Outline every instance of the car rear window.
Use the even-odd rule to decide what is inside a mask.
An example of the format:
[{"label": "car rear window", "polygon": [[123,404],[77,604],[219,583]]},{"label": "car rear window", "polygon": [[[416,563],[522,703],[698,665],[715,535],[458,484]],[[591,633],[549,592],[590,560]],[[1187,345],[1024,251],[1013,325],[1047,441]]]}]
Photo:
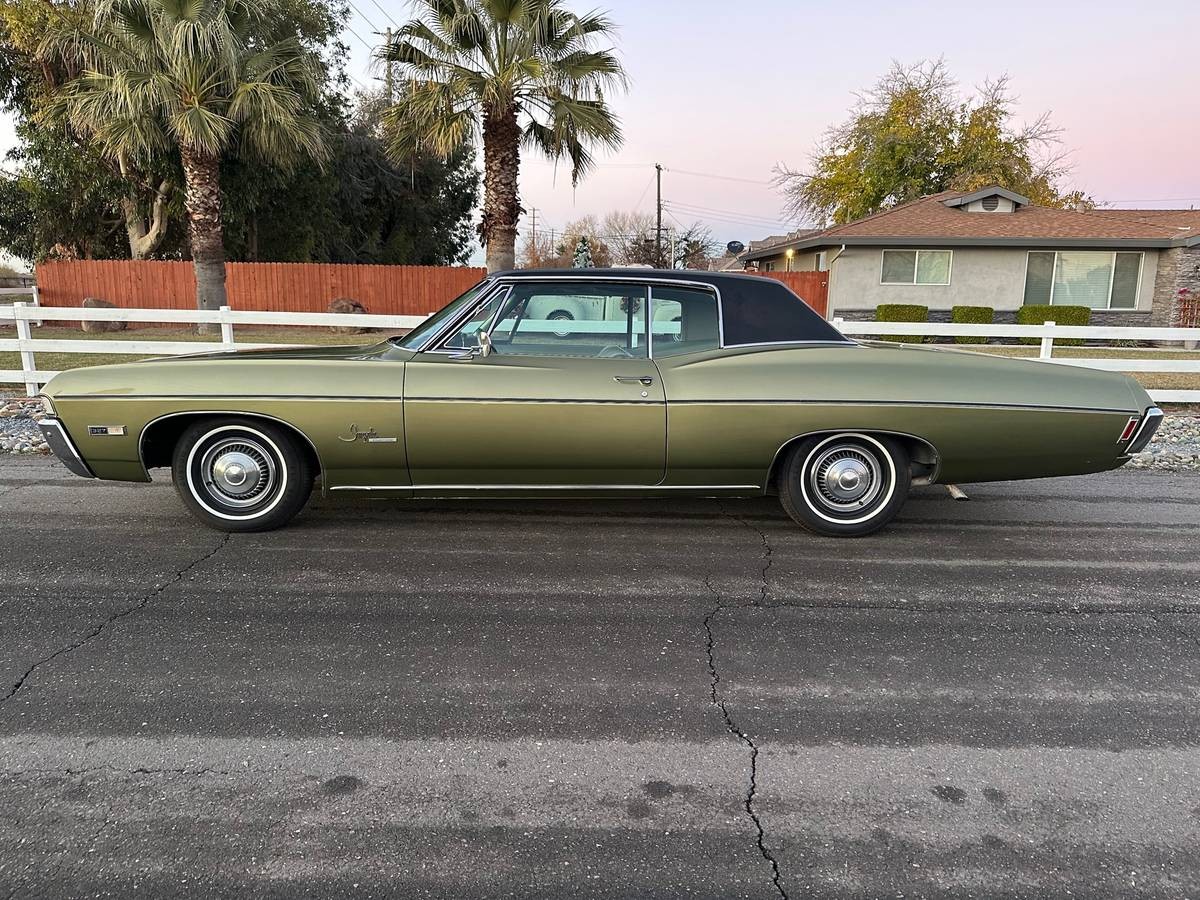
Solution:
[{"label": "car rear window", "polygon": [[720,284],[723,318],[723,332],[726,346],[790,342],[847,342],[846,338],[784,285],[779,282],[764,277],[730,279]]}]

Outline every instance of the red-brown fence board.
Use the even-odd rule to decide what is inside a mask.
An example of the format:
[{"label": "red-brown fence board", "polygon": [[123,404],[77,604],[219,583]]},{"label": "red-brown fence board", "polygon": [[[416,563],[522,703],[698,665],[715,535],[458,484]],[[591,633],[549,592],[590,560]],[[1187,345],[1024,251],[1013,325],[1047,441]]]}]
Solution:
[{"label": "red-brown fence board", "polygon": [[[237,311],[326,312],[331,300],[345,296],[361,302],[370,313],[384,315],[426,315],[436,311],[486,276],[483,268],[267,263],[232,263],[227,266],[227,290],[229,306]],[[40,303],[54,307],[79,307],[87,296],[105,300],[123,308],[193,309],[197,306],[193,266],[187,262],[135,261],[66,261],[44,263],[37,268]]]},{"label": "red-brown fence board", "polygon": [[[325,312],[331,300],[344,296],[361,302],[370,313],[384,315],[426,315],[436,311],[486,276],[483,268],[273,263],[232,263],[227,266],[227,302],[234,310],[292,312]],[[54,307],[80,307],[85,297],[95,297],[125,308],[195,309],[196,295],[193,265],[188,262],[140,261],[64,261],[44,263],[36,269],[41,304]],[[786,284],[822,316],[827,314],[828,272],[760,272]]]},{"label": "red-brown fence board", "polygon": [[827,317],[829,272],[825,271],[813,271],[785,272],[773,271],[757,273],[765,277],[769,277],[784,283],[811,307],[823,317]]}]

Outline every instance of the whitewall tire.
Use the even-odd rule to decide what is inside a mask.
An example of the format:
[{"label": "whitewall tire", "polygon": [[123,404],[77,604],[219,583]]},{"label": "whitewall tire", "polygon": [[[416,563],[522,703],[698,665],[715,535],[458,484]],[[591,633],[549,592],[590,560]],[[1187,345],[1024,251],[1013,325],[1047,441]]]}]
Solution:
[{"label": "whitewall tire", "polygon": [[904,448],[892,438],[861,433],[840,433],[813,437],[800,442],[789,452],[780,475],[779,489],[782,505],[791,517],[808,530],[827,536],[854,537],[869,535],[881,529],[894,519],[906,501],[911,484],[910,461]]},{"label": "whitewall tire", "polygon": [[276,424],[247,419],[223,418],[203,421],[188,428],[180,438],[174,453],[173,472],[176,489],[191,512],[209,527],[226,532],[252,532],[273,530],[286,524],[301,511],[310,497],[315,473],[308,456],[292,434]]}]

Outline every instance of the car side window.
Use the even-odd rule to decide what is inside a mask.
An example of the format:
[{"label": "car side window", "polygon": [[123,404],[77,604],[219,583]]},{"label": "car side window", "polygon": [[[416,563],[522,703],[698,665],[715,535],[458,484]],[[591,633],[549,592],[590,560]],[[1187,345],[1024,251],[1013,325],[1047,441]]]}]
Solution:
[{"label": "car side window", "polygon": [[582,282],[517,284],[512,290],[492,333],[493,353],[513,355],[606,358],[647,358],[649,354],[646,329],[647,289],[644,285]]},{"label": "car side window", "polygon": [[655,286],[652,290],[652,326],[653,356],[667,357],[716,349],[720,348],[720,334],[717,298],[712,292],[698,289]]},{"label": "car side window", "polygon": [[441,347],[450,350],[467,350],[478,348],[480,344],[478,336],[480,331],[491,323],[499,309],[508,296],[508,292],[502,290],[486,303],[480,307],[442,343]]}]

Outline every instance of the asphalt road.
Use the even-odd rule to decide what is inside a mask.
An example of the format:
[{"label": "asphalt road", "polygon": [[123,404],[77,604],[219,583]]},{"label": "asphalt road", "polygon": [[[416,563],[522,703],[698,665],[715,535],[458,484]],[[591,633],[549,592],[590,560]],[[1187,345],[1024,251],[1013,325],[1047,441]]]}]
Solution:
[{"label": "asphalt road", "polygon": [[1200,477],[1137,473],[970,488],[972,503],[953,503],[941,489],[920,491],[892,530],[858,543],[817,539],[794,528],[773,502],[370,504],[318,501],[290,531],[226,538],[192,524],[168,487],[84,483],[44,460],[0,461],[0,897],[436,897],[1200,897]]}]

